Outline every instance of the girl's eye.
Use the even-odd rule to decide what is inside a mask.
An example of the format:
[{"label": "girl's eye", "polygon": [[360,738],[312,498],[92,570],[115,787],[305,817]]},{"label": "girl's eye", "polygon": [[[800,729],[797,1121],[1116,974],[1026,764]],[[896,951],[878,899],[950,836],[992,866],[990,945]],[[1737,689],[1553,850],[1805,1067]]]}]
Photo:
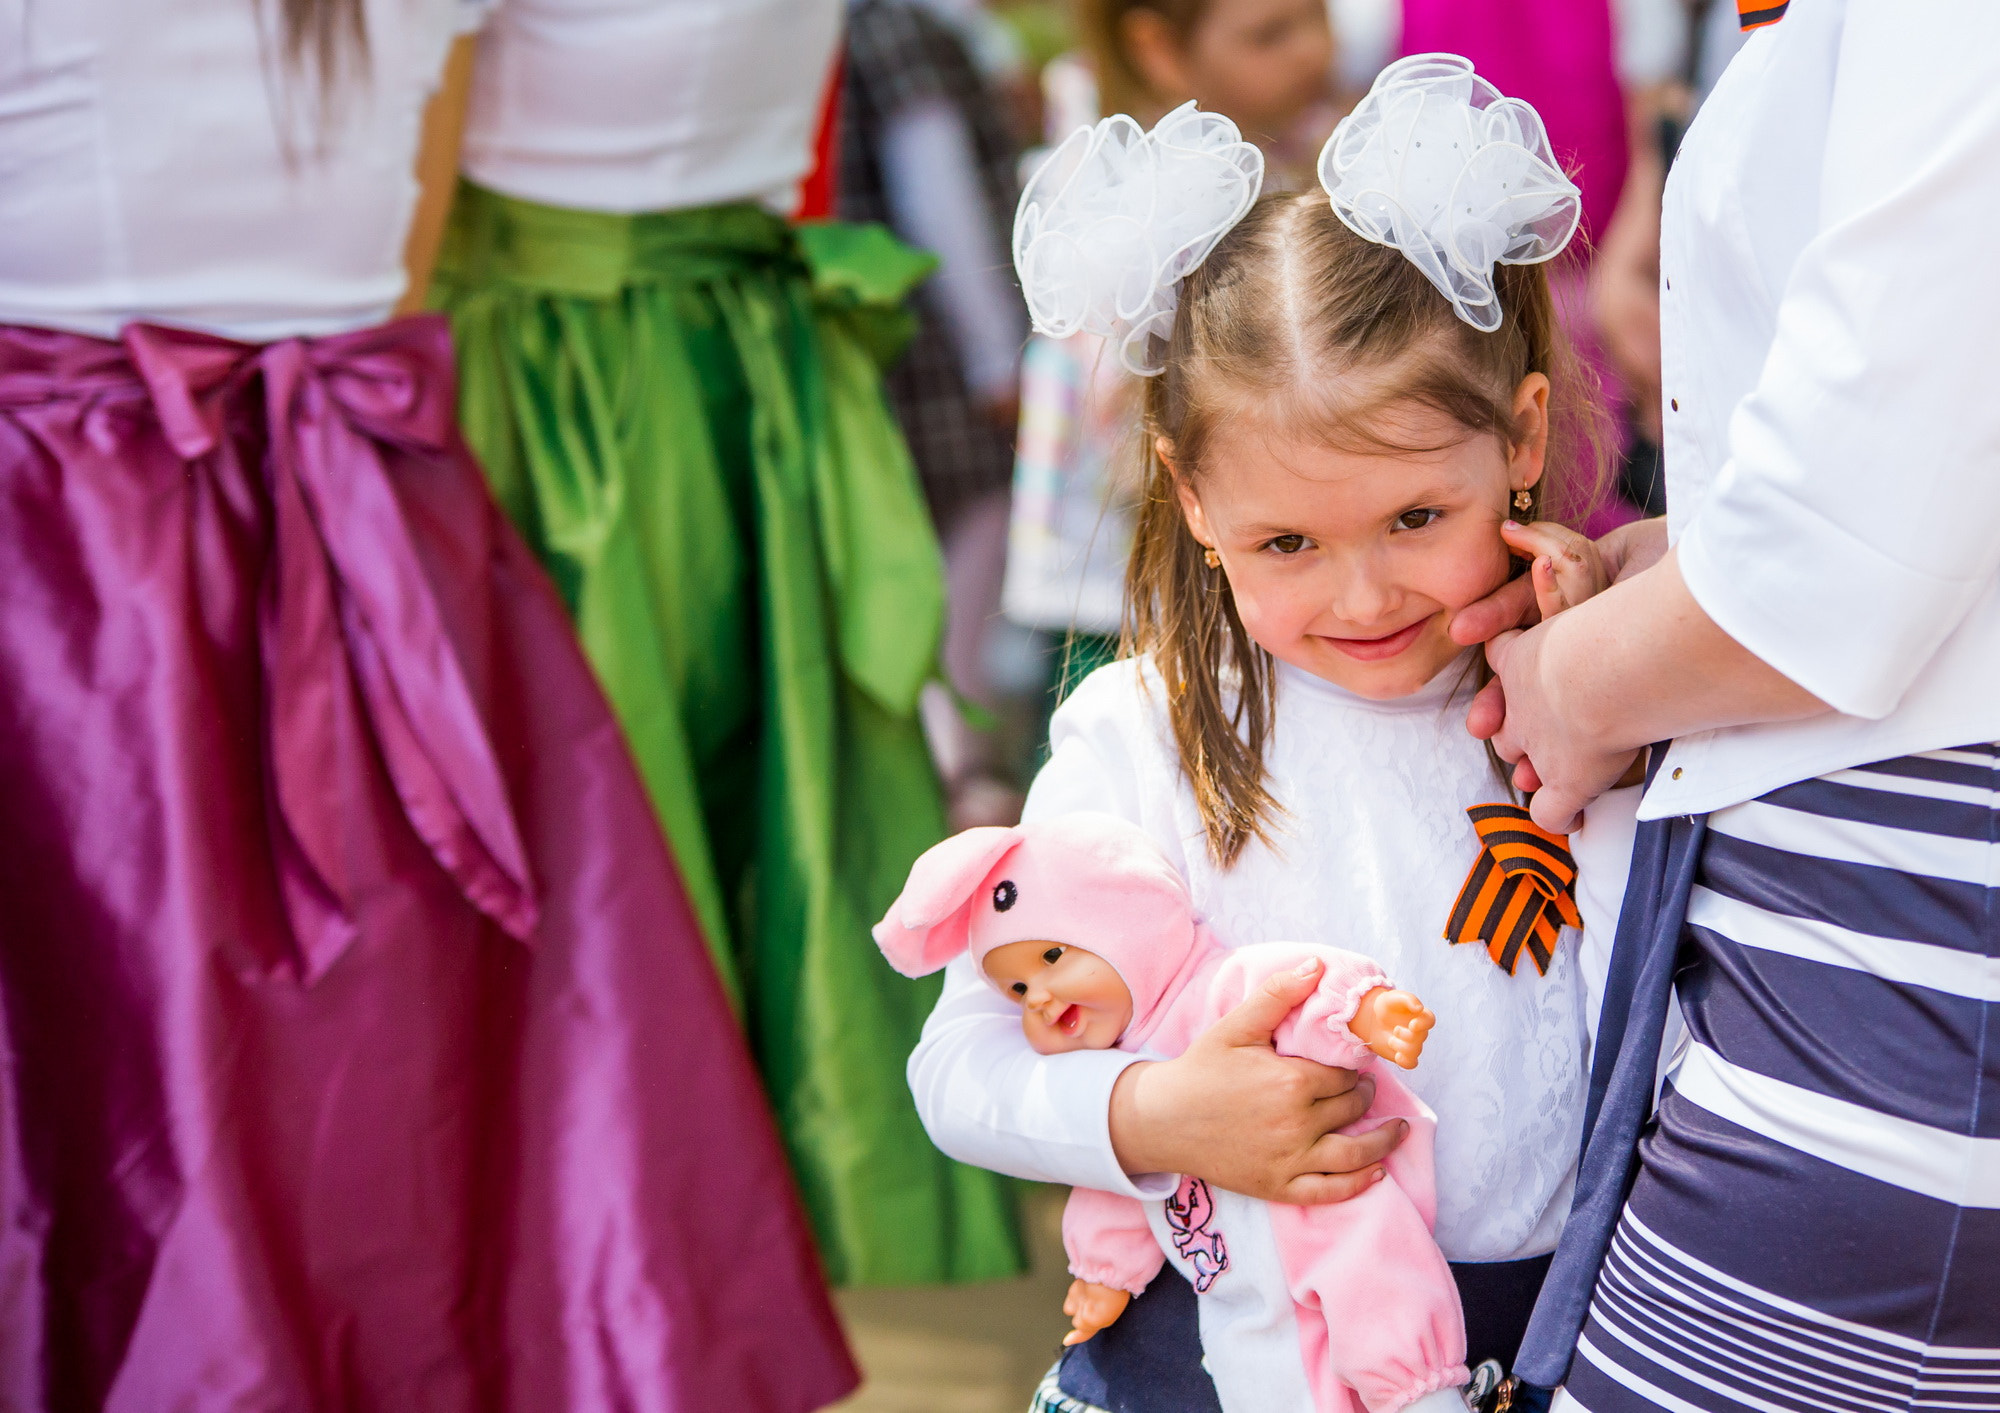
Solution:
[{"label": "girl's eye", "polygon": [[1421,508],[1404,512],[1397,519],[1398,528],[1405,530],[1419,530],[1426,527],[1440,517],[1443,512],[1433,508]]},{"label": "girl's eye", "polygon": [[1265,547],[1282,555],[1290,556],[1299,553],[1307,544],[1306,538],[1298,534],[1286,534],[1275,537],[1265,543]]},{"label": "girl's eye", "polygon": [[1053,965],[1060,960],[1064,949],[1059,946],[1054,946],[1045,951],[1041,956],[1045,964]]},{"label": "girl's eye", "polygon": [[1013,993],[1018,996],[1025,996],[1027,988],[1024,982],[1015,982],[1010,988]]}]

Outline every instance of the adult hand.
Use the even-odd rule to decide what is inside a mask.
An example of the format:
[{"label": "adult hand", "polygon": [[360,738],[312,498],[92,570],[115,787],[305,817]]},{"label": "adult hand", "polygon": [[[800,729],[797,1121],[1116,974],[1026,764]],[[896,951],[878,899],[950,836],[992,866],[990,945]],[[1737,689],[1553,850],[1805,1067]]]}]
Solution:
[{"label": "adult hand", "polygon": [[1632,769],[1638,754],[1635,749],[1611,749],[1597,744],[1591,732],[1580,731],[1562,710],[1564,704],[1547,679],[1542,658],[1555,623],[1503,634],[1487,645],[1487,658],[1496,675],[1491,699],[1483,691],[1467,721],[1473,735],[1491,740],[1497,756],[1513,766],[1515,788],[1532,793],[1528,808],[1536,824],[1555,833],[1568,833],[1576,826],[1587,803],[1614,786]]},{"label": "adult hand", "polygon": [[1110,1116],[1111,1142],[1122,1166],[1129,1173],[1182,1173],[1251,1197],[1303,1206],[1352,1198],[1383,1177],[1381,1163],[1408,1131],[1402,1120],[1354,1137],[1337,1132],[1363,1117],[1373,1100],[1373,1081],[1352,1071],[1276,1054],[1272,1040],[1275,1029],[1317,986],[1323,965],[1316,961],[1271,979],[1172,1060],[1129,1066],[1113,1091]]}]

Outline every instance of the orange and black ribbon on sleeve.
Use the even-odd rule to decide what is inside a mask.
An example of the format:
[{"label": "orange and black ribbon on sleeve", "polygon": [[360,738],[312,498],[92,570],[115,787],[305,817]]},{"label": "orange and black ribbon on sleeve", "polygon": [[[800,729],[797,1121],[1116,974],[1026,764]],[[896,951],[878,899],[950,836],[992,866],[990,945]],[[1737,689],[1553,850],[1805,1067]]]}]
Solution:
[{"label": "orange and black ribbon on sleeve", "polygon": [[1535,825],[1526,809],[1510,804],[1482,804],[1467,809],[1483,846],[1452,910],[1443,936],[1451,943],[1483,942],[1495,963],[1512,976],[1525,952],[1544,975],[1552,959],[1562,926],[1583,927],[1574,892],[1576,869],[1565,835],[1553,834]]},{"label": "orange and black ribbon on sleeve", "polygon": [[1790,0],[1737,0],[1737,5],[1740,28],[1746,32],[1773,24],[1785,16]]}]

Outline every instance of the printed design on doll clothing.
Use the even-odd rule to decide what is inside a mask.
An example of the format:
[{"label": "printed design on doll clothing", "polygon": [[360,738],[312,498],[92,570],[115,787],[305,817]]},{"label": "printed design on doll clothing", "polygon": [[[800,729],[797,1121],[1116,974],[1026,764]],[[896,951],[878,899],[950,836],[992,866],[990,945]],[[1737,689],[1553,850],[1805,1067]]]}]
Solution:
[{"label": "printed design on doll clothing", "polygon": [[1201,1179],[1183,1176],[1177,1190],[1165,1203],[1165,1215],[1176,1249],[1194,1270],[1193,1288],[1199,1293],[1206,1293],[1221,1274],[1229,1269],[1229,1259],[1222,1233],[1214,1228],[1215,1200],[1209,1185]]},{"label": "printed design on doll clothing", "polygon": [[1513,975],[1525,949],[1541,975],[1546,975],[1564,924],[1581,930],[1582,920],[1575,897],[1576,866],[1566,838],[1535,826],[1527,810],[1513,804],[1483,804],[1467,808],[1483,847],[1454,905],[1442,936],[1453,943],[1484,942],[1496,966]]}]

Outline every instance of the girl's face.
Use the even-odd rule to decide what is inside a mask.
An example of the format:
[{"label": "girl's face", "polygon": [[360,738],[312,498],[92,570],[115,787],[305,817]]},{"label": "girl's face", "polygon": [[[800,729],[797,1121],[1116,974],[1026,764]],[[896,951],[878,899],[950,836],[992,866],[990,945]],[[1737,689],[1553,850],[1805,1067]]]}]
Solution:
[{"label": "girl's face", "polygon": [[1511,449],[1490,436],[1469,436],[1440,414],[1414,410],[1391,416],[1383,432],[1410,445],[1450,444],[1435,453],[1362,453],[1269,434],[1242,421],[1217,429],[1199,484],[1181,483],[1181,503],[1193,536],[1218,552],[1246,631],[1272,656],[1363,697],[1384,700],[1416,693],[1465,650],[1447,634],[1452,614],[1500,587],[1509,572],[1509,553],[1498,532],[1514,493],[1540,479],[1546,443],[1547,378],[1532,373],[1518,389],[1514,411],[1526,438]]},{"label": "girl's face", "polygon": [[1125,39],[1134,63],[1151,88],[1172,106],[1192,98],[1205,109],[1230,115],[1254,140],[1285,137],[1310,107],[1330,96],[1334,45],[1325,0],[1213,0],[1182,43],[1158,13],[1142,7],[1129,13]]}]

